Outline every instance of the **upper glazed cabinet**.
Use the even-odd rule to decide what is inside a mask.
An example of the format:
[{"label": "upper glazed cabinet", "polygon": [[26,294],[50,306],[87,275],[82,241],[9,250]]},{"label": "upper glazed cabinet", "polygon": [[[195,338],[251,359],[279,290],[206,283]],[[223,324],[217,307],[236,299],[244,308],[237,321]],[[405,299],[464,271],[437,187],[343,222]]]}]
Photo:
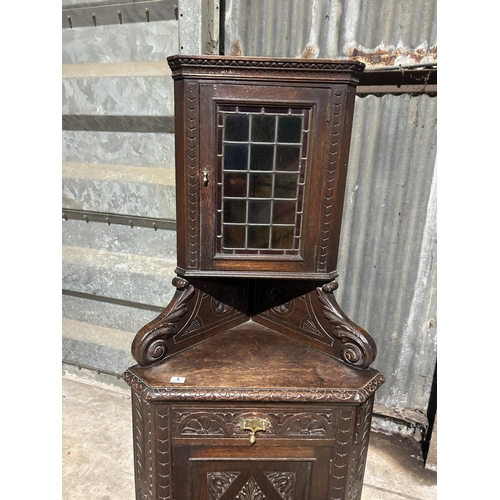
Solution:
[{"label": "upper glazed cabinet", "polygon": [[272,277],[329,281],[335,278],[338,248],[356,84],[363,69],[363,63],[314,60],[227,58],[204,56],[175,56],[168,59],[175,85],[175,109],[176,129],[185,131],[176,135],[177,222],[182,227],[178,234],[178,274],[185,277],[205,276],[224,277]]}]

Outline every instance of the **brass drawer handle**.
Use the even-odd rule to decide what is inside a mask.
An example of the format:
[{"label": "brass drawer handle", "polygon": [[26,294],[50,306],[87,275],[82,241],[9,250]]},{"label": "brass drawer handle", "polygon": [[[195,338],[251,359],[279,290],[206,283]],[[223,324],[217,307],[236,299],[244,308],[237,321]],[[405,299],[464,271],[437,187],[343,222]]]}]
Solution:
[{"label": "brass drawer handle", "polygon": [[206,186],[208,186],[209,180],[208,176],[208,172],[205,168],[202,173],[203,173],[203,184]]},{"label": "brass drawer handle", "polygon": [[249,440],[251,444],[254,444],[256,440],[256,433],[259,431],[265,432],[270,425],[270,421],[268,419],[260,418],[256,417],[256,418],[241,420],[240,426],[243,431],[247,430],[251,432],[250,433]]}]

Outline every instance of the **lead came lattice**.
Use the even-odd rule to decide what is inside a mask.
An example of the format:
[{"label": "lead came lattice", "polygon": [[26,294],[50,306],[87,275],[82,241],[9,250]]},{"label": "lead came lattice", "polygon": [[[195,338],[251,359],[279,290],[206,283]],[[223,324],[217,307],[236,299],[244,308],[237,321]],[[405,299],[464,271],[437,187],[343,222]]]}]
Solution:
[{"label": "lead came lattice", "polygon": [[307,145],[309,133],[309,110],[285,107],[226,106],[221,104],[218,109],[218,162],[217,207],[217,251],[223,253],[253,255],[271,254],[278,255],[297,255],[300,243],[303,209],[303,195],[307,158]]}]

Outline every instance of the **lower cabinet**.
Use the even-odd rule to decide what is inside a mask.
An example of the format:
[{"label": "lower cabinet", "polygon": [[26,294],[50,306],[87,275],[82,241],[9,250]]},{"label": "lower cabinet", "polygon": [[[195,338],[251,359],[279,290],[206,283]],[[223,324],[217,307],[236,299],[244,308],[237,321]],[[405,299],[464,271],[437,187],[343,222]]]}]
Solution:
[{"label": "lower cabinet", "polygon": [[138,392],[132,391],[133,404],[136,495],[137,500],[359,500],[365,468],[373,400],[373,396],[360,404],[290,404],[276,403],[247,405],[240,403],[233,404],[156,402],[146,401]]}]

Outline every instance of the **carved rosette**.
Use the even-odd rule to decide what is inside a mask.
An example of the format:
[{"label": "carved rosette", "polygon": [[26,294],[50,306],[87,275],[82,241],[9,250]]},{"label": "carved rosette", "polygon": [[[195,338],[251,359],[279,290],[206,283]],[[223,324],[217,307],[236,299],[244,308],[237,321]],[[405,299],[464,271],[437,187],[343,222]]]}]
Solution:
[{"label": "carved rosette", "polygon": [[348,364],[361,368],[367,368],[374,360],[376,356],[376,346],[372,338],[365,330],[354,323],[343,313],[332,292],[338,287],[337,281],[332,282],[317,288],[317,293],[320,301],[323,305],[323,312],[325,317],[333,327],[333,336],[341,341],[340,354],[341,359]]},{"label": "carved rosette", "polygon": [[286,288],[275,285],[267,289],[267,295],[269,303],[272,305],[272,311],[276,314],[280,316],[288,316],[293,313],[294,309],[294,302]]},{"label": "carved rosette", "polygon": [[168,353],[167,340],[173,335],[175,325],[186,313],[188,309],[186,304],[193,295],[196,289],[185,280],[177,277],[172,282],[176,289],[174,296],[170,303],[160,315],[154,320],[143,327],[137,334],[132,344],[132,354],[135,360],[142,366],[147,366],[162,360]]},{"label": "carved rosette", "polygon": [[211,298],[211,308],[213,313],[217,315],[225,315],[233,309],[237,296],[237,290],[235,286],[227,285],[221,285],[220,296],[224,297],[224,302],[214,297]]},{"label": "carved rosette", "polygon": [[179,422],[178,427],[178,433],[182,436],[225,436],[227,433],[227,423],[225,420],[224,415],[219,415],[214,413],[204,412],[198,413],[190,413]]}]

